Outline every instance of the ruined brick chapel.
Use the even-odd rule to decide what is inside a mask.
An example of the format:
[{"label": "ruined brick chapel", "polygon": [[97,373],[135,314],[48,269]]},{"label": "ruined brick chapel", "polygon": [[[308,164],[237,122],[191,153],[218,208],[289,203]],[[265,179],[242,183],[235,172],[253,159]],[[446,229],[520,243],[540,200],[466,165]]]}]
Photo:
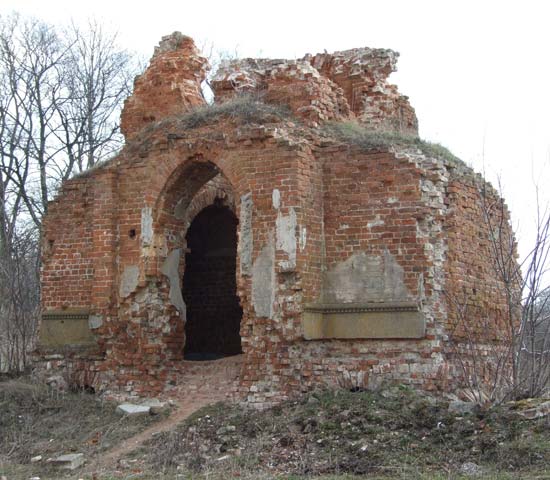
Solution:
[{"label": "ruined brick chapel", "polygon": [[491,273],[488,242],[477,192],[478,176],[449,153],[418,140],[417,118],[408,100],[388,80],[399,55],[392,50],[364,48],[306,56],[297,60],[247,59],[224,61],[210,81],[215,101],[208,106],[200,90],[209,67],[190,38],[176,33],[162,39],[144,73],[135,80],[134,92],[125,102],[120,124],[127,143],[115,158],[65,182],[56,199],[51,202],[43,226],[42,312],[39,343],[35,353],[37,369],[51,373],[69,362],[99,391],[121,392],[130,395],[154,395],[178,386],[185,388],[185,372],[202,364],[216,365],[228,358],[238,359],[238,370],[232,389],[237,398],[266,405],[318,386],[338,384],[343,378],[364,383],[393,380],[432,390],[448,390],[460,384],[461,375],[448,342],[458,319],[448,292],[471,293],[471,323],[479,321],[481,312],[499,313],[498,283]]}]

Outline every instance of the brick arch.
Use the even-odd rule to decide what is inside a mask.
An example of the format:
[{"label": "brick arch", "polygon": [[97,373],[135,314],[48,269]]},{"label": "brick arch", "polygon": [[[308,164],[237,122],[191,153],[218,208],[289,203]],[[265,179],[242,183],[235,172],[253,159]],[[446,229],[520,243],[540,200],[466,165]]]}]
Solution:
[{"label": "brick arch", "polygon": [[188,157],[172,169],[157,197],[153,211],[154,230],[159,237],[165,237],[167,250],[163,251],[167,253],[176,248],[185,248],[185,235],[193,219],[202,210],[206,207],[213,204],[217,199],[222,201],[237,217],[235,198],[237,194],[232,183],[218,164],[217,160],[206,159],[202,154],[196,154]]},{"label": "brick arch", "polygon": [[[205,184],[218,175],[222,175],[228,187],[225,191],[232,190],[234,198],[239,194],[238,189],[243,186],[242,181],[245,176],[240,174],[238,165],[215,153],[217,150],[215,145],[211,145],[208,154],[202,153],[202,149],[192,154],[186,154],[183,160],[178,160],[175,154],[167,163],[167,170],[164,176],[165,180],[158,192],[154,206],[154,220],[157,225],[162,224],[166,215],[171,215],[176,202],[180,202],[180,209],[185,212],[195,196]],[[176,199],[174,203],[174,194]]]},{"label": "brick arch", "polygon": [[[212,205],[217,201],[226,206],[236,215],[235,196],[232,187],[223,174],[219,174],[206,184],[203,187],[193,198],[185,211],[183,218],[185,226],[185,230],[187,230],[195,217],[205,208]],[[220,176],[222,181],[215,182]]]},{"label": "brick arch", "polygon": [[205,184],[220,173],[219,167],[214,163],[209,161],[205,161],[199,156],[189,158],[177,166],[168,177],[161,192],[157,198],[155,211],[156,215],[156,220],[160,225],[166,222],[170,217],[174,216],[176,205],[180,205],[181,211],[186,211],[189,205],[195,196]]},{"label": "brick arch", "polygon": [[[209,206],[217,205],[226,206],[238,219],[237,206],[235,200],[238,193],[224,171],[213,161],[205,160],[201,155],[195,155],[176,166],[168,177],[158,197],[153,211],[154,229],[164,247],[161,251],[157,264],[161,265],[173,252],[178,251],[177,258],[178,263],[169,280],[170,286],[175,285],[177,290],[182,290],[182,282],[187,266],[189,252],[187,235],[194,219]],[[171,348],[175,355],[183,354],[187,342],[186,336],[191,334],[186,330],[189,319],[188,314],[198,313],[193,308],[193,303],[186,305],[184,302],[184,308],[171,314],[170,321],[177,333],[171,344]],[[233,283],[238,284],[236,264],[233,268]],[[221,296],[220,305],[225,308],[228,294]],[[240,308],[241,298],[236,288],[234,297],[238,298],[236,305]],[[193,277],[206,281],[211,280],[206,269],[205,278],[198,276]],[[242,317],[242,309],[240,309],[237,326],[237,333]],[[203,338],[194,329],[194,338]],[[220,332],[224,332],[228,328],[220,326]],[[162,278],[160,269],[155,273]],[[235,259],[235,264],[238,260],[238,250]],[[233,328],[237,317],[233,317]],[[188,290],[193,296],[193,290]],[[235,164],[229,164],[234,168]],[[221,267],[227,268],[225,264]]]}]

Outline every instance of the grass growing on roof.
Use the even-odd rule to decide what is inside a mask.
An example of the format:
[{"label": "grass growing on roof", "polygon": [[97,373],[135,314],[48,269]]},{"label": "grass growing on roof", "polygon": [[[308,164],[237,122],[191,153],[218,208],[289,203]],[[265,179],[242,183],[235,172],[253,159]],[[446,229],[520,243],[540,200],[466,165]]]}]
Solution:
[{"label": "grass growing on roof", "polygon": [[346,122],[332,122],[327,124],[325,128],[326,133],[335,138],[345,143],[357,146],[363,150],[370,151],[394,146],[409,147],[415,147],[419,149],[427,156],[439,158],[447,161],[452,164],[464,164],[461,160],[450,152],[447,148],[439,144],[428,142],[416,136],[406,134],[394,131],[376,131],[368,128],[356,122],[350,121]]},{"label": "grass growing on roof", "polygon": [[222,103],[216,103],[209,105],[204,105],[196,108],[182,115],[178,118],[178,124],[187,129],[191,129],[200,127],[206,125],[223,117],[238,120],[246,124],[261,124],[279,121],[289,118],[290,112],[288,108],[283,106],[264,103],[260,99],[250,95],[238,95]]}]

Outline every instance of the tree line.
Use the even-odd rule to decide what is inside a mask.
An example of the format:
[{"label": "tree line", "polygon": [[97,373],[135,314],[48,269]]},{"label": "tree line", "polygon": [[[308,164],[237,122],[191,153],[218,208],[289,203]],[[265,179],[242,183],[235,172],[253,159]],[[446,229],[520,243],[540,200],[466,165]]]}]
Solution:
[{"label": "tree line", "polygon": [[74,24],[58,26],[14,13],[0,18],[0,370],[20,371],[26,366],[28,349],[34,338],[38,317],[40,288],[39,279],[39,241],[41,220],[51,199],[63,181],[75,173],[88,169],[110,157],[121,147],[123,140],[119,130],[119,116],[124,99],[130,94],[134,78],[141,68],[136,56],[118,45],[116,34],[107,30],[97,22],[91,21],[83,28]]}]

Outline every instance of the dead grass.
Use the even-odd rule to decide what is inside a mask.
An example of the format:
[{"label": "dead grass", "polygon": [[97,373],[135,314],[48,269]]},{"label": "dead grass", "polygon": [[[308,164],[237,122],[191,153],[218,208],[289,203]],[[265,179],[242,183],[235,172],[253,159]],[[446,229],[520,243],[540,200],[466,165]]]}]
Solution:
[{"label": "dead grass", "polygon": [[350,122],[331,122],[326,125],[324,129],[326,134],[339,140],[344,143],[354,145],[365,151],[370,151],[384,149],[394,146],[419,148],[426,156],[443,159],[453,165],[462,165],[463,162],[442,145],[425,141],[416,136],[406,135],[398,132],[390,131],[387,132],[371,130],[356,122],[348,121]]},{"label": "dead grass", "polygon": [[[121,440],[134,435],[152,423],[158,420],[159,416],[125,417],[115,412],[116,404],[102,401],[93,395],[82,393],[61,393],[42,385],[33,384],[23,380],[0,381],[0,470],[25,471],[30,467],[30,459],[35,456],[42,455],[44,460],[50,457],[73,452],[83,453],[88,458],[117,445]],[[49,472],[48,468],[40,465],[33,465],[34,471]]]},{"label": "dead grass", "polygon": [[167,135],[175,135],[179,133],[218,123],[223,120],[228,120],[243,125],[250,125],[254,124],[261,125],[283,121],[291,118],[291,113],[288,107],[264,103],[260,97],[242,94],[234,97],[224,102],[202,105],[180,115],[173,116],[147,125],[141,133],[139,137],[147,137],[157,131],[161,131]]},{"label": "dead grass", "polygon": [[525,421],[507,409],[496,409],[459,416],[449,412],[447,403],[402,387],[375,392],[323,392],[261,412],[221,404],[203,409],[173,432],[160,435],[152,441],[142,453],[155,471],[173,472],[175,468],[197,479],[206,474],[210,479],[232,474],[241,478],[247,475],[263,473],[282,478],[300,478],[304,476],[341,475],[366,475],[383,478],[460,478],[460,466],[466,462],[474,462],[486,471],[485,478],[534,478],[550,464],[550,437],[548,420]]},{"label": "dead grass", "polygon": [[289,118],[291,114],[289,109],[284,106],[269,104],[262,102],[261,98],[248,95],[238,95],[225,102],[198,107],[183,115],[177,118],[179,125],[186,129],[192,129],[200,127],[222,119],[229,119],[237,121],[244,124],[260,124],[271,123],[281,121]]},{"label": "dead grass", "polygon": [[0,383],[0,474],[12,478],[29,478],[37,474],[40,478],[151,479],[173,479],[220,480],[230,478],[249,480],[285,479],[290,480],[355,480],[359,478],[383,479],[456,480],[468,478],[460,475],[460,466],[465,462],[473,462],[481,466],[485,473],[477,478],[488,480],[535,479],[549,478],[546,470],[550,462],[550,419],[525,420],[506,407],[459,415],[449,412],[448,403],[414,391],[404,386],[390,387],[375,391],[321,391],[261,412],[234,405],[215,404],[196,412],[173,431],[156,435],[139,450],[134,452],[114,471],[99,472],[95,477],[81,473],[64,474],[50,469],[42,463],[29,464],[30,457],[37,455],[50,456],[73,451],[82,452],[90,460],[143,428],[155,418],[149,417],[135,419],[119,417],[114,411],[115,406],[85,394],[62,394],[44,387],[14,380]]}]

